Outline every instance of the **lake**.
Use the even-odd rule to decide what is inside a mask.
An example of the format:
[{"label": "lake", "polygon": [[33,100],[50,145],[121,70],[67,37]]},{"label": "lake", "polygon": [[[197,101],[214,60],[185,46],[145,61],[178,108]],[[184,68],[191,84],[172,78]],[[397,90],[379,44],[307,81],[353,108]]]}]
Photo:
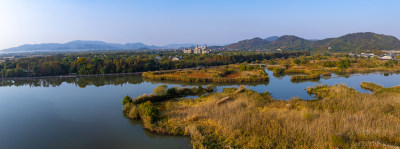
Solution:
[{"label": "lake", "polygon": [[[124,117],[122,110],[122,98],[126,95],[133,97],[146,93],[152,93],[153,89],[159,85],[165,84],[170,87],[177,86],[195,86],[208,84],[171,82],[167,81],[150,81],[134,75],[124,75],[120,76],[108,76],[73,78],[19,79],[0,80],[0,148],[9,149],[34,149],[71,148],[95,148],[99,149],[120,148],[191,148],[189,137],[159,135],[153,134],[143,129],[140,121],[130,120]],[[316,98],[306,93],[305,88],[319,84],[326,84],[330,85],[342,83],[364,93],[370,92],[359,87],[361,82],[373,82],[388,87],[400,85],[400,74],[390,74],[374,73],[370,74],[334,75],[330,77],[322,78],[318,81],[292,82],[289,75],[283,76],[273,76],[271,71],[267,71],[271,81],[262,83],[226,84],[216,84],[218,92],[227,87],[237,87],[244,84],[249,88],[259,92],[269,91],[274,98],[284,100],[296,97],[307,99]]]}]

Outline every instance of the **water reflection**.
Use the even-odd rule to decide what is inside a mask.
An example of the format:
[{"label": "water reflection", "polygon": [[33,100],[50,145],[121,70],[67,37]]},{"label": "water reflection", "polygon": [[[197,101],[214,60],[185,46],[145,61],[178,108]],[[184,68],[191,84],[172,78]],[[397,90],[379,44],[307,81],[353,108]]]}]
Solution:
[{"label": "water reflection", "polygon": [[73,84],[82,88],[84,88],[90,85],[92,85],[98,87],[108,85],[114,85],[135,84],[139,84],[143,82],[142,76],[138,75],[119,75],[117,76],[97,76],[87,77],[65,78],[59,78],[55,77],[51,78],[26,78],[4,79],[0,79],[0,86],[9,86],[7,87],[15,86],[20,87],[18,86],[40,87],[57,87],[61,85],[63,83]]}]

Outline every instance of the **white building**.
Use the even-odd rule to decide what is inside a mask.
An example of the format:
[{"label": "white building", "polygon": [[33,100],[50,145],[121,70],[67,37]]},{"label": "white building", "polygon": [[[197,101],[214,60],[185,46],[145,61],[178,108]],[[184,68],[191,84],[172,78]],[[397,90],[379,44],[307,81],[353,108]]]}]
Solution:
[{"label": "white building", "polygon": [[385,55],[385,56],[380,57],[380,59],[385,60],[392,60],[393,58],[393,57]]},{"label": "white building", "polygon": [[198,45],[194,48],[196,49],[190,49],[192,48],[188,49],[184,49],[183,52],[187,54],[203,54],[210,53],[210,51],[206,45],[203,47],[199,47]]}]

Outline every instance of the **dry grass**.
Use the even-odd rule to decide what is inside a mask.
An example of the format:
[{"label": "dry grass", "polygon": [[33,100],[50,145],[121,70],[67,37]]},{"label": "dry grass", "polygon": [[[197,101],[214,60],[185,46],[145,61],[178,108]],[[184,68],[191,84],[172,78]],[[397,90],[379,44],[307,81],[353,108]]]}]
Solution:
[{"label": "dry grass", "polygon": [[220,106],[225,103],[234,99],[230,97],[225,97],[223,98],[216,103],[217,106]]},{"label": "dry grass", "polygon": [[209,75],[202,73],[191,73],[193,74],[189,74],[186,76],[193,77],[197,77],[204,78],[211,77]]},{"label": "dry grass", "polygon": [[[188,100],[172,101],[167,103],[172,105],[170,109],[160,112],[163,119],[153,124],[150,129],[159,130],[153,132],[165,132],[169,134],[191,135],[193,148],[388,148],[400,146],[400,92],[395,92],[375,94],[363,94],[343,85],[320,86],[311,91],[318,94],[321,100],[307,101],[296,99],[286,101],[272,100],[268,94],[262,94],[249,90],[243,90],[235,95],[231,93],[215,93],[198,99],[198,101]],[[217,106],[223,97],[231,97],[233,99]],[[163,107],[167,102],[159,103],[159,107]]]},{"label": "dry grass", "polygon": [[268,74],[263,70],[256,69],[249,71],[241,71],[238,64],[232,64],[225,66],[221,66],[214,68],[207,68],[199,70],[187,70],[189,69],[184,70],[168,71],[146,72],[142,73],[142,77],[154,80],[168,80],[173,81],[196,82],[252,82],[264,82],[269,81]]}]

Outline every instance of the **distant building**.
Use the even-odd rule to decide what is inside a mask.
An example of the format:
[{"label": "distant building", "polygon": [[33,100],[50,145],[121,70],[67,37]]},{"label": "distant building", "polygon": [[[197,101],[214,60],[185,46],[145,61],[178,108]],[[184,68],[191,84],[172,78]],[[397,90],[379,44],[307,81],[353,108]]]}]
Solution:
[{"label": "distant building", "polygon": [[188,49],[184,49],[183,52],[187,54],[205,54],[210,53],[210,51],[206,45],[203,47],[199,47],[198,45],[194,48],[196,49],[190,49],[192,48]]},{"label": "distant building", "polygon": [[393,58],[393,57],[385,55],[385,56],[380,57],[380,59],[385,60],[392,60]]},{"label": "distant building", "polygon": [[364,57],[369,58],[378,57],[378,56],[372,53],[366,53],[368,54],[364,53],[358,54],[349,53],[350,56],[354,57],[355,56],[360,57]]},{"label": "distant building", "polygon": [[3,57],[4,60],[12,60],[16,58],[13,56],[11,57]]}]

